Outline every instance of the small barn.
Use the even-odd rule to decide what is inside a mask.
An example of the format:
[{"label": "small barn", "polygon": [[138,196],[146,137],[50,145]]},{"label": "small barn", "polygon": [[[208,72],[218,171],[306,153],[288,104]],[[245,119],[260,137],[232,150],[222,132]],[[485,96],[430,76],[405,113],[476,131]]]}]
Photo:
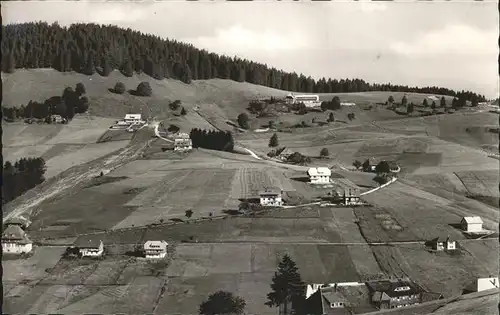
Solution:
[{"label": "small barn", "polygon": [[104,246],[102,240],[84,239],[80,240],[80,239],[75,242],[74,247],[78,248],[79,252],[82,257],[99,257],[103,255],[104,251]]},{"label": "small barn", "polygon": [[32,241],[28,237],[25,231],[22,230],[20,226],[16,225],[10,225],[6,227],[2,234],[2,249],[3,253],[7,253],[18,254],[28,253],[32,251]]},{"label": "small barn", "polygon": [[155,240],[157,241],[146,241],[144,245],[144,249],[145,257],[149,259],[158,259],[165,258],[167,254],[167,248],[168,244],[166,241],[162,240],[161,241]]},{"label": "small barn", "polygon": [[470,217],[463,217],[460,223],[460,225],[463,231],[468,232],[481,232],[483,229],[482,224],[483,226],[483,222],[482,219],[478,216],[472,216]]}]

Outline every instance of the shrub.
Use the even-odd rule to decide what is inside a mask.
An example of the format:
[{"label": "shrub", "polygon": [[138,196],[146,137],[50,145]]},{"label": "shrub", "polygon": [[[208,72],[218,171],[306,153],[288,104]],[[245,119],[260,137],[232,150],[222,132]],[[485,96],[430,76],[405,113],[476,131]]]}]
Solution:
[{"label": "shrub", "polygon": [[240,113],[242,114],[238,115],[237,120],[239,126],[244,129],[248,129],[249,127],[249,118],[247,114],[245,113]]},{"label": "shrub", "polygon": [[183,116],[187,114],[187,112],[185,108],[183,106],[180,114]]},{"label": "shrub", "polygon": [[322,157],[326,157],[329,156],[329,152],[327,148],[323,148],[320,152],[320,156]]},{"label": "shrub", "polygon": [[114,92],[118,94],[122,94],[125,93],[126,89],[125,84],[121,82],[117,82],[113,90]]},{"label": "shrub", "polygon": [[169,106],[170,109],[173,110],[178,110],[181,105],[182,102],[179,100],[175,100],[175,101],[170,103]]},{"label": "shrub", "polygon": [[136,91],[135,91],[138,96],[151,96],[152,94],[152,89],[149,83],[144,81],[145,82],[142,82],[137,86]]},{"label": "shrub", "polygon": [[76,92],[78,96],[80,96],[86,93],[86,89],[84,85],[82,84],[84,83],[79,83],[76,85],[75,92]]}]

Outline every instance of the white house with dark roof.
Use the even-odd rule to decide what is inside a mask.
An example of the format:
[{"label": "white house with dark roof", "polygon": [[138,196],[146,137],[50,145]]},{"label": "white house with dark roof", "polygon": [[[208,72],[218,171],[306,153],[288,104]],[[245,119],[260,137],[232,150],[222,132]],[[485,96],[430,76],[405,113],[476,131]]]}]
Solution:
[{"label": "white house with dark roof", "polygon": [[146,241],[144,245],[144,249],[145,257],[149,259],[158,259],[165,258],[167,254],[167,248],[168,244],[166,241],[162,240],[160,241]]},{"label": "white house with dark roof", "polygon": [[123,120],[125,122],[129,124],[140,123],[144,123],[144,121],[142,119],[142,115],[140,114],[126,114]]},{"label": "white house with dark roof", "polygon": [[20,226],[16,225],[10,225],[5,228],[2,234],[2,249],[3,253],[8,253],[17,254],[28,253],[32,251],[32,241],[28,237],[25,231],[22,230]]},{"label": "white house with dark roof", "polygon": [[330,183],[331,171],[328,167],[311,167],[307,172],[310,182],[314,184],[326,184]]},{"label": "white house with dark roof", "polygon": [[321,104],[320,100],[318,95],[295,95],[293,93],[289,94],[285,97],[285,99],[287,104],[295,104],[302,103],[307,107],[313,107],[320,106]]},{"label": "white house with dark roof", "polygon": [[82,257],[99,257],[103,255],[104,251],[104,246],[102,240],[96,241],[98,240],[88,239],[83,239],[81,240],[77,240],[74,245],[77,249],[78,247],[79,252]]},{"label": "white house with dark roof", "polygon": [[482,219],[478,216],[473,216],[469,217],[463,217],[460,223],[461,228],[466,232],[481,232],[483,229],[482,224],[483,226],[483,222]]},{"label": "white house with dark roof", "polygon": [[264,190],[259,192],[260,205],[265,206],[283,206],[282,194],[283,192],[282,190],[275,188],[267,188]]},{"label": "white house with dark roof", "polygon": [[13,217],[6,220],[5,225],[7,226],[12,225],[16,225],[22,228],[22,229],[26,229],[31,223],[29,220],[21,216],[15,216],[17,217]]}]

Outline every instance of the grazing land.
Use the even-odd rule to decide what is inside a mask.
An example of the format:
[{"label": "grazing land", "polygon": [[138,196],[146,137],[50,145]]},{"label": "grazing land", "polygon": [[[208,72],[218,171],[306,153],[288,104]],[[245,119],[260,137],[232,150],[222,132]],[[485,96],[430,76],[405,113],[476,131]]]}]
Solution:
[{"label": "grazing land", "polygon": [[[264,159],[272,132],[237,132],[227,123],[246,111],[249,101],[257,98],[282,97],[288,92],[250,84],[219,79],[194,81],[191,85],[168,79],[154,80],[143,74],[127,78],[115,71],[106,77],[57,72],[50,70],[20,70],[12,74],[2,74],[7,92],[4,102],[12,106],[33,100],[40,101],[59,93],[62,87],[84,81],[91,103],[91,115],[78,115],[67,125],[30,125],[19,123],[3,123],[3,153],[8,161],[25,156],[43,156],[47,165],[46,182],[6,205],[7,213],[23,213],[34,222],[26,231],[31,238],[44,244],[52,242],[60,247],[36,246],[33,255],[21,259],[4,261],[5,309],[11,313],[117,313],[189,314],[198,312],[198,305],[216,290],[227,290],[245,298],[249,314],[277,314],[278,310],[264,305],[278,261],[287,252],[296,263],[305,283],[353,282],[392,277],[408,277],[430,291],[442,293],[446,297],[455,296],[476,279],[498,271],[498,239],[470,240],[454,226],[464,216],[478,215],[483,219],[485,228],[498,232],[498,210],[484,199],[498,197],[498,160],[490,158],[483,148],[495,145],[492,133],[484,128],[498,128],[498,115],[481,112],[466,112],[426,117],[403,117],[379,104],[366,111],[364,105],[385,102],[391,94],[398,101],[404,93],[374,92],[319,95],[321,100],[330,100],[334,95],[357,104],[334,111],[335,121],[323,126],[314,125],[311,119],[325,120],[330,112],[311,112],[304,115],[284,113],[274,118],[251,118],[262,126],[272,119],[278,128],[279,145],[313,158],[309,165],[292,165]],[[108,130],[113,122],[129,112],[151,113],[151,118],[167,127],[173,124],[186,133],[193,128],[232,130],[238,152],[247,148],[261,157],[228,152],[195,149],[187,153],[172,152],[172,145],[160,139],[153,139],[149,127],[135,133]],[[397,182],[361,197],[372,206],[344,207],[322,207],[313,203],[336,187],[353,187],[365,192],[379,186],[373,179],[376,174],[354,170],[352,162],[367,160],[377,163],[382,160],[394,160],[401,168]],[[258,192],[269,186],[283,189],[285,204],[297,206],[275,209],[252,215],[234,215],[242,200],[257,197]],[[103,240],[107,254],[100,260],[60,258],[65,247],[77,238]],[[148,240],[166,240],[169,244],[168,259],[155,263],[124,254]],[[314,187],[302,179],[310,166],[329,166],[334,184],[326,187]],[[459,243],[457,253],[430,252],[422,243],[434,238],[449,236]],[[142,81],[150,82],[154,96],[138,97],[127,93],[120,95],[108,92],[119,80],[132,90]],[[188,114],[178,117],[167,105],[174,100],[181,100]],[[408,93],[408,102],[420,103],[428,95]],[[312,126],[304,128],[289,128],[302,121]],[[318,158],[322,148],[328,148],[329,157]],[[29,89],[14,82],[36,83]],[[452,303],[444,307],[464,313]],[[357,116],[352,121],[346,116],[352,112]],[[186,216],[187,209],[193,211],[191,218]]]}]

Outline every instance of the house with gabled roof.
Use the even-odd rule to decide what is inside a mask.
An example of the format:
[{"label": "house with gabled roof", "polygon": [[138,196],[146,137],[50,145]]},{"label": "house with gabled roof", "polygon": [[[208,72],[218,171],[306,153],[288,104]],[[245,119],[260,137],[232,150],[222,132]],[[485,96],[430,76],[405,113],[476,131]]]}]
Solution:
[{"label": "house with gabled roof", "polygon": [[82,257],[99,257],[103,255],[104,251],[104,246],[102,240],[98,240],[82,238],[80,238],[74,243],[74,247],[78,248],[79,252]]},{"label": "house with gabled roof", "polygon": [[22,230],[20,226],[16,225],[10,225],[5,228],[2,234],[2,249],[3,253],[7,253],[18,254],[28,253],[32,251],[32,241],[28,237],[25,231]]},{"label": "house with gabled roof", "polygon": [[155,240],[157,241],[146,241],[144,245],[144,249],[145,257],[149,259],[158,259],[165,258],[167,254],[167,248],[168,244],[166,241],[162,240],[161,241]]},{"label": "house with gabled roof", "polygon": [[26,229],[31,223],[29,220],[21,216],[18,216],[10,218],[5,222],[5,226],[14,225],[16,225],[22,228],[22,229]]},{"label": "house with gabled roof", "polygon": [[352,313],[347,309],[349,304],[348,300],[338,291],[336,286],[320,286],[317,290],[308,297],[306,301],[307,315],[347,315]]},{"label": "house with gabled roof", "polygon": [[483,222],[482,219],[478,216],[472,216],[468,217],[463,217],[460,223],[461,228],[466,232],[481,232],[483,229],[482,224],[483,226]]},{"label": "house with gabled roof", "polygon": [[307,172],[310,182],[314,184],[325,184],[330,183],[331,171],[328,167],[311,167]]},{"label": "house with gabled roof", "polygon": [[282,197],[283,192],[281,189],[275,188],[265,188],[265,189],[259,192],[260,205],[265,206],[275,206],[279,207],[283,206],[283,202]]},{"label": "house with gabled roof", "polygon": [[387,309],[403,307],[421,303],[421,294],[423,290],[419,288],[416,284],[410,281],[398,279],[396,280],[387,280],[368,282],[366,284],[370,290],[372,295],[372,303],[377,307],[381,309]]}]

